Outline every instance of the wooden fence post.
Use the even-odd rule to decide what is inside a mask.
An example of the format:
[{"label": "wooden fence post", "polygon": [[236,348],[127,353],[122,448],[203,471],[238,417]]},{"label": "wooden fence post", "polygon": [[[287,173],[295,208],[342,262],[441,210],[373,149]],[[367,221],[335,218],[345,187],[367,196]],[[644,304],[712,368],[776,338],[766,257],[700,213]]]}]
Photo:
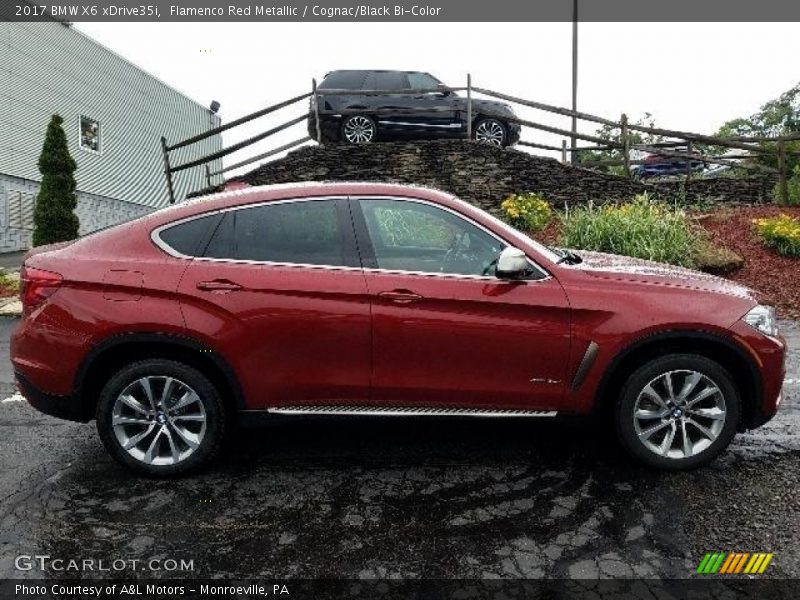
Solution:
[{"label": "wooden fence post", "polygon": [[692,161],[693,145],[690,139],[687,144],[687,149],[686,172],[686,183],[688,184],[690,180],[692,171]]},{"label": "wooden fence post", "polygon": [[172,172],[169,159],[169,152],[165,136],[161,136],[161,142],[164,165],[164,171],[166,176],[168,188],[170,202],[172,205],[175,201],[175,197],[172,176]]},{"label": "wooden fence post", "polygon": [[469,72],[467,75],[467,139],[470,140],[472,139],[472,96],[471,75]]},{"label": "wooden fence post", "polygon": [[623,158],[624,174],[625,172],[626,177],[631,177],[630,159],[630,141],[628,133],[628,120],[627,116],[624,112],[621,116],[621,131]]},{"label": "wooden fence post", "polygon": [[314,102],[314,110],[315,122],[316,134],[318,145],[323,146],[323,141],[321,131],[320,115],[319,110],[319,98],[317,88],[317,83],[315,77],[312,81],[312,91]]},{"label": "wooden fence post", "polygon": [[566,164],[567,162],[567,155],[568,157],[567,148],[567,141],[566,139],[562,139],[562,164]]},{"label": "wooden fence post", "polygon": [[783,139],[778,139],[778,158],[779,192],[779,203],[784,205],[788,204],[789,196],[788,192],[787,169],[786,147]]}]

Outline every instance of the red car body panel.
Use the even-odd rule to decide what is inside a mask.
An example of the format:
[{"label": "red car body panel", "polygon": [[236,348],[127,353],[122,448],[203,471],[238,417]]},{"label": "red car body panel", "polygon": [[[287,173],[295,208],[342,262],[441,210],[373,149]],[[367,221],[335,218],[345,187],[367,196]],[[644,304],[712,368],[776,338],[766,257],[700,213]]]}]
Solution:
[{"label": "red car body panel", "polygon": [[[219,357],[235,374],[248,409],[301,404],[420,405],[502,409],[538,409],[585,415],[593,410],[608,372],[627,350],[657,335],[702,335],[728,343],[752,362],[757,371],[761,413],[768,416],[776,412],[784,371],[785,346],[780,338],[768,338],[740,320],[759,301],[754,292],[726,280],[683,269],[598,253],[582,252],[583,264],[557,264],[538,244],[477,209],[444,193],[422,188],[384,184],[297,184],[231,191],[161,210],[131,223],[91,235],[72,243],[29,253],[24,266],[59,273],[64,280],[55,293],[28,313],[12,335],[11,352],[14,369],[40,393],[69,400],[80,391],[80,376],[93,352],[110,340],[132,334],[157,333],[191,339]],[[535,281],[509,281],[486,277],[439,276],[356,268],[331,268],[192,259],[168,254],[150,236],[159,227],[190,216],[256,203],[323,196],[344,198],[409,197],[454,210],[520,249],[548,275]],[[222,280],[236,283],[238,290],[200,290],[197,285]],[[591,345],[597,349],[585,372],[579,374]],[[386,294],[409,294],[413,302],[395,301]]]}]

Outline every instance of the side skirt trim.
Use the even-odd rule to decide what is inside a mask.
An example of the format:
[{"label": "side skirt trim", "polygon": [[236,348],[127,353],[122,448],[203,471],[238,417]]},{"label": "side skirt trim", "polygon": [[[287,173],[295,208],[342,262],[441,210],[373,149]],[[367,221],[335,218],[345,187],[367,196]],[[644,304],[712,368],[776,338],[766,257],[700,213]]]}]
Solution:
[{"label": "side skirt trim", "polygon": [[354,416],[425,417],[447,416],[492,417],[523,417],[527,418],[536,417],[553,417],[557,416],[557,411],[529,410],[500,410],[463,408],[421,407],[390,407],[360,406],[299,405],[295,406],[268,407],[265,411],[271,414],[290,415],[331,415]]}]

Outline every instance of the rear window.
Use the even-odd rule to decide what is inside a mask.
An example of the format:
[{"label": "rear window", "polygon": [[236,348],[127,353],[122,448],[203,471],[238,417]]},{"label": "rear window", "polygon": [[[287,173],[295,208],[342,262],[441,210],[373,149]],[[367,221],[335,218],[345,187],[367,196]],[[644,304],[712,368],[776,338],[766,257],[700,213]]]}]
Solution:
[{"label": "rear window", "polygon": [[159,237],[163,243],[182,255],[189,256],[198,256],[220,219],[219,213],[183,222],[160,231]]},{"label": "rear window", "polygon": [[356,90],[361,90],[368,73],[367,71],[334,71],[327,75],[319,85],[319,89],[333,89]]}]

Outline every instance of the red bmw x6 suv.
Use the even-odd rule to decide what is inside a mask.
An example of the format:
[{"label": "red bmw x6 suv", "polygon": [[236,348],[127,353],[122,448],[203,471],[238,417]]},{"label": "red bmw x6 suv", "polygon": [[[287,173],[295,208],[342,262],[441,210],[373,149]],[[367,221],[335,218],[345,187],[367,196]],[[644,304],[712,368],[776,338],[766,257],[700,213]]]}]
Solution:
[{"label": "red bmw x6 suv", "polygon": [[284,185],[230,191],[177,205],[70,243],[35,250],[26,258],[22,275],[24,317],[12,337],[12,360],[22,394],[40,411],[79,422],[94,419],[107,451],[127,467],[149,475],[175,475],[196,469],[211,459],[233,422],[270,414],[549,417],[611,411],[622,445],[648,465],[670,469],[697,467],[719,454],[738,431],[759,426],[776,414],[781,398],[785,351],[772,308],[760,304],[754,292],[728,281],[694,271],[605,254],[554,249],[543,246],[486,213],[445,193],[409,186],[345,183]]}]

